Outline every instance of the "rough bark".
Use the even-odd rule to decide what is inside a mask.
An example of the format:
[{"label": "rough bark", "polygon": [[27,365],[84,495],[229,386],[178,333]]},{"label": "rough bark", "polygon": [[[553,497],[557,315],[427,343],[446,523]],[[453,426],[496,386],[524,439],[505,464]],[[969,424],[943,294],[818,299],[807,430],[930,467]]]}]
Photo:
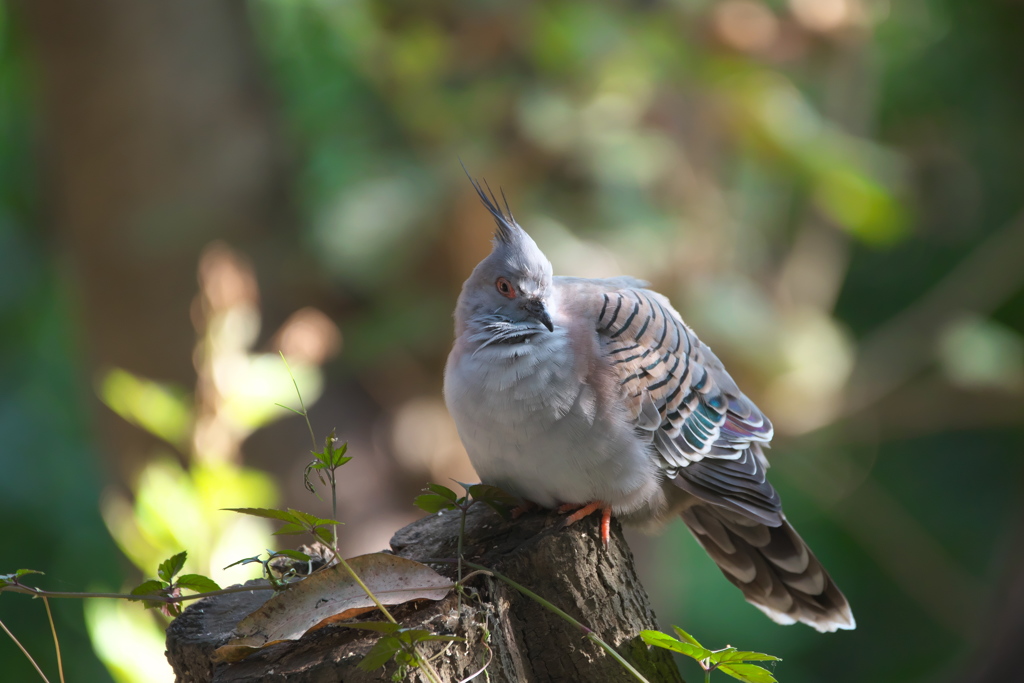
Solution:
[{"label": "rough bark", "polygon": [[[596,519],[588,519],[564,529],[559,517],[541,512],[507,524],[483,506],[475,506],[468,515],[464,551],[467,558],[496,570],[541,595],[598,633],[652,681],[682,681],[668,653],[647,648],[637,636],[641,629],[658,628],[647,596],[637,577],[630,552],[615,522],[609,548],[601,546]],[[478,670],[491,657],[487,680],[496,683],[593,682],[595,683],[635,681],[621,666],[574,627],[495,578],[478,575],[468,583],[476,595],[462,599],[461,614],[455,594],[437,603],[401,606],[395,614],[405,627],[427,628],[436,633],[464,636],[468,642],[453,644],[434,662],[445,681],[458,681]],[[209,598],[191,606],[167,630],[168,657],[180,683],[262,681],[317,682],[321,681],[380,682],[395,672],[395,664],[389,665],[386,674],[360,671],[356,665],[377,637],[338,626],[327,626],[297,641],[271,646],[238,663],[214,665],[210,654],[229,639],[233,625],[269,597],[267,590]],[[425,562],[455,558],[459,518],[455,512],[422,519],[396,533],[391,542],[395,554]],[[432,563],[436,570],[454,578],[455,568],[451,562]],[[414,671],[408,680],[425,681],[423,674]],[[442,650],[437,643],[430,652]]]}]

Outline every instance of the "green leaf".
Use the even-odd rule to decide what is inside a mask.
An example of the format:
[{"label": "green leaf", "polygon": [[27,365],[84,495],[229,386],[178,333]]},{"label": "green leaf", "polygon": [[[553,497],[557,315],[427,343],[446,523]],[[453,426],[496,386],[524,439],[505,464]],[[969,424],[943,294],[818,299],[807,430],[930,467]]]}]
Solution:
[{"label": "green leaf", "polygon": [[640,634],[644,642],[650,645],[686,655],[698,661],[705,659],[711,656],[711,652],[702,647],[693,645],[687,642],[682,642],[666,634],[659,631],[649,630],[643,630]]},{"label": "green leaf", "polygon": [[306,526],[306,528],[311,530],[314,527],[320,525],[333,525],[342,523],[335,520],[320,518],[315,515],[295,509],[289,508],[288,512],[292,514],[295,521]]},{"label": "green leaf", "polygon": [[299,535],[309,532],[308,528],[302,525],[295,523],[290,523],[273,532],[273,535]]},{"label": "green leaf", "polygon": [[20,569],[15,572],[10,574],[0,575],[0,587],[17,584],[20,577],[29,574],[43,574],[43,572],[29,569]]},{"label": "green leaf", "polygon": [[297,523],[305,525],[310,528],[316,526],[318,518],[317,516],[297,509],[289,508],[288,512],[292,514],[294,519]]},{"label": "green leaf", "polygon": [[399,640],[393,636],[388,635],[381,638],[358,664],[359,669],[370,672],[387,664],[395,654],[401,650],[401,644]]},{"label": "green leaf", "polygon": [[689,643],[695,646],[703,648],[703,645],[698,642],[693,636],[689,634],[678,626],[673,626],[674,630],[681,641]]},{"label": "green leaf", "polygon": [[824,212],[837,221],[841,226],[866,243],[873,246],[885,246],[895,244],[907,235],[908,220],[906,211],[885,186],[856,167],[840,167],[833,167],[816,174],[814,198]]},{"label": "green leaf", "polygon": [[348,446],[347,442],[343,442],[340,447],[336,448],[333,445],[337,440],[333,431],[327,439],[326,449],[327,458],[325,462],[332,467],[337,468],[351,460],[351,457],[345,457]]},{"label": "green leaf", "polygon": [[764,668],[755,664],[734,663],[719,666],[717,669],[730,676],[746,683],[778,683],[770,671]]},{"label": "green leaf", "polygon": [[286,550],[268,551],[272,557],[282,556],[303,562],[309,562],[312,558],[308,555],[296,550],[284,549]]},{"label": "green leaf", "polygon": [[131,591],[131,595],[143,596],[159,594],[165,589],[166,584],[160,581],[151,579],[143,582]]},{"label": "green leaf", "polygon": [[189,435],[192,431],[193,409],[186,397],[186,392],[177,387],[166,385],[134,375],[120,368],[115,368],[107,373],[100,381],[98,392],[100,399],[110,408],[127,421],[166,441],[179,449],[184,449]]},{"label": "green leaf", "polygon": [[318,460],[314,460],[307,465],[304,472],[303,479],[304,485],[307,490],[315,495],[319,500],[323,500],[317,492],[315,487],[310,479],[311,472],[316,471],[318,480],[324,485],[327,485],[328,481],[324,474],[323,470],[327,469],[327,465]]},{"label": "green leaf", "polygon": [[710,661],[717,663],[755,661],[782,661],[780,658],[762,653],[747,651],[739,651],[732,648],[714,653]]},{"label": "green leaf", "polygon": [[317,518],[316,524],[320,526],[325,526],[344,525],[345,523],[340,521],[331,519],[323,518]]},{"label": "green leaf", "polygon": [[259,556],[253,556],[255,557],[244,558],[234,562],[224,567],[226,569],[234,566],[250,564],[251,563],[263,563]]},{"label": "green leaf", "polygon": [[428,484],[428,489],[434,493],[454,503],[459,499],[458,495],[450,489],[440,484]]},{"label": "green leaf", "polygon": [[280,403],[275,403],[273,404],[301,416],[307,415],[303,412],[290,407]]},{"label": "green leaf", "polygon": [[514,506],[520,502],[518,498],[498,487],[486,484],[477,484],[469,486],[468,491],[469,495],[474,499],[482,502],[491,501],[495,501]]},{"label": "green leaf", "polygon": [[439,635],[429,634],[429,635],[417,638],[416,642],[430,642],[434,641],[457,642],[465,642],[465,638],[455,636]]},{"label": "green leaf", "polygon": [[158,569],[157,574],[159,578],[168,583],[172,582],[174,577],[183,567],[187,557],[187,551],[184,551],[172,556],[161,563]]},{"label": "green leaf", "polygon": [[335,469],[351,460],[351,457],[344,457],[348,447],[347,442],[343,442],[340,447],[335,448],[334,444],[337,443],[336,432],[332,431],[325,439],[325,445],[323,450],[319,452],[314,452],[315,458],[326,467],[331,469]]},{"label": "green leaf", "polygon": [[148,609],[159,608],[168,604],[162,601],[146,600],[145,597],[149,596],[164,595],[168,585],[158,580],[147,580],[132,590],[130,594],[138,596],[138,599],[142,601],[144,606]]},{"label": "green leaf", "polygon": [[176,582],[179,587],[184,588],[200,593],[216,591],[221,590],[220,586],[210,578],[203,575],[195,574],[185,574],[178,577]]},{"label": "green leaf", "polygon": [[511,518],[511,510],[520,504],[520,499],[497,487],[485,484],[477,484],[469,487],[468,490],[469,495],[475,500],[483,503],[493,510],[506,521]]},{"label": "green leaf", "polygon": [[388,634],[392,634],[403,628],[398,624],[390,622],[358,622],[354,623],[340,623],[335,625],[342,627],[373,631]]},{"label": "green leaf", "polygon": [[484,503],[505,521],[507,522],[512,519],[512,509],[500,504],[491,502],[486,502]]},{"label": "green leaf", "polygon": [[422,629],[401,629],[396,636],[403,642],[410,645],[416,643],[422,638],[432,635],[430,631]]},{"label": "green leaf", "polygon": [[318,527],[313,532],[314,536],[325,544],[331,546],[334,541],[332,532],[323,527]]},{"label": "green leaf", "polygon": [[414,500],[414,504],[418,507],[429,513],[433,514],[443,510],[453,510],[457,508],[452,501],[437,494],[431,493],[418,495]]},{"label": "green leaf", "polygon": [[294,516],[289,512],[284,510],[268,508],[224,508],[223,510],[236,512],[249,515],[288,522],[296,522]]},{"label": "green leaf", "polygon": [[401,641],[410,646],[420,642],[442,641],[451,642],[453,641],[464,642],[464,638],[454,636],[436,635],[427,630],[421,629],[400,629],[395,636]]}]

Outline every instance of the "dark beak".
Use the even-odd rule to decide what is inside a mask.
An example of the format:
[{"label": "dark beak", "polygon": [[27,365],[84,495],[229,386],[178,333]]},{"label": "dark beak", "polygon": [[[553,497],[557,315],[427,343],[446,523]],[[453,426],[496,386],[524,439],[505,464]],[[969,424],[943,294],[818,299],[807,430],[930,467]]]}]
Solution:
[{"label": "dark beak", "polygon": [[542,324],[551,332],[553,332],[553,324],[543,301],[539,299],[528,299],[523,306],[524,309],[533,319]]}]

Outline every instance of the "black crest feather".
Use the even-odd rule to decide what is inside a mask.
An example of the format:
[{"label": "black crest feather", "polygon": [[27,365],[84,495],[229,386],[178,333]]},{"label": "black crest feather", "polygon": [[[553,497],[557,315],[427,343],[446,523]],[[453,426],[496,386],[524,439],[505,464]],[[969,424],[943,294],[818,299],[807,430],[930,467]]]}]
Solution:
[{"label": "black crest feather", "polygon": [[495,235],[497,239],[505,243],[511,243],[520,227],[514,218],[503,190],[499,188],[502,198],[501,204],[485,179],[482,185],[471,176],[464,163],[460,162],[467,177],[476,191],[481,201],[494,218],[497,228]]}]

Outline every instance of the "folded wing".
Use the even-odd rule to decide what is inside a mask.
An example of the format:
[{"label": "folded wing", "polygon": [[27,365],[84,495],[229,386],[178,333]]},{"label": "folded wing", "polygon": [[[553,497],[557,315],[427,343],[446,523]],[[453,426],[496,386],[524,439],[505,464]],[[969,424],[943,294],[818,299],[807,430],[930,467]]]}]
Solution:
[{"label": "folded wing", "polygon": [[604,291],[596,326],[608,364],[613,369],[625,399],[635,407],[638,428],[649,432],[663,471],[677,486],[708,502],[724,506],[772,527],[781,524],[781,501],[765,475],[768,464],[761,448],[772,439],[772,425],[756,406],[738,388],[713,352],[695,336],[663,296],[646,289],[631,287]]}]

